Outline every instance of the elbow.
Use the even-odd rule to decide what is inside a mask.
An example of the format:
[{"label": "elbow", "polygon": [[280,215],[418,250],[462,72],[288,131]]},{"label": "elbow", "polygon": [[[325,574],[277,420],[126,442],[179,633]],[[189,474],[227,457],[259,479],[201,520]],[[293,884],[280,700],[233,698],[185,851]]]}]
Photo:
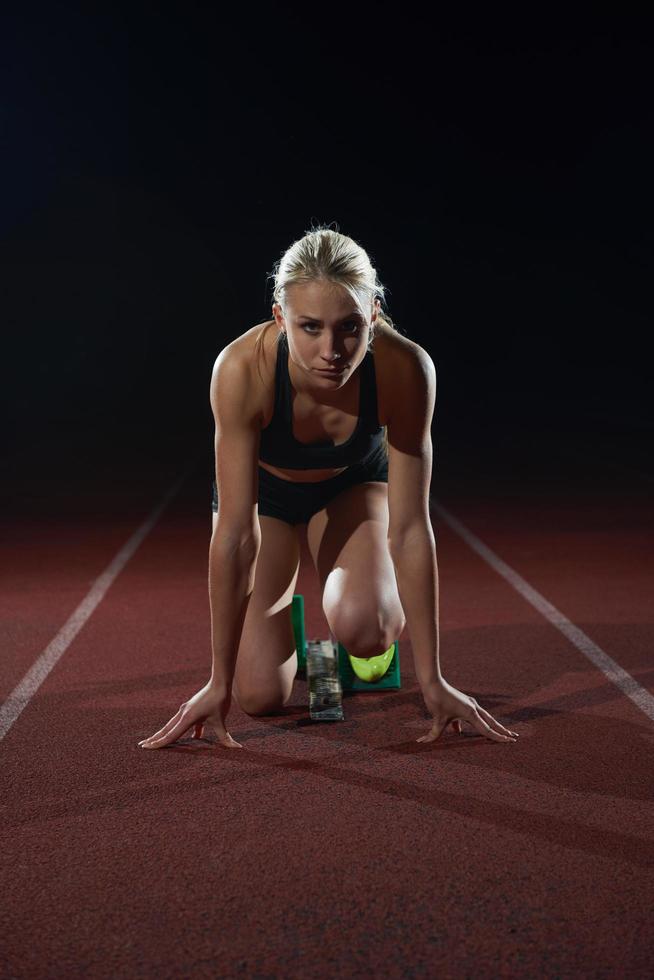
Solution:
[{"label": "elbow", "polygon": [[435,538],[431,521],[427,519],[419,519],[402,528],[390,529],[387,537],[389,550],[392,555],[404,553],[408,550],[414,549],[426,543],[435,549]]},{"label": "elbow", "polygon": [[248,563],[256,563],[261,546],[261,533],[259,525],[254,528],[243,529],[239,531],[238,529],[221,527],[220,522],[217,522],[212,534],[210,545],[210,555],[216,554],[221,559],[239,560]]}]

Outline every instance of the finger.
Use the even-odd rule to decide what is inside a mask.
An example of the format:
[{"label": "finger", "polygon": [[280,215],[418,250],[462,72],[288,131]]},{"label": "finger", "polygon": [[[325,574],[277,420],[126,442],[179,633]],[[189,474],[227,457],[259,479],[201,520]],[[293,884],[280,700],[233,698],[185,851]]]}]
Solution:
[{"label": "finger", "polygon": [[236,742],[228,732],[225,732],[225,737],[220,739],[220,744],[227,748],[243,748],[244,746],[240,743]]},{"label": "finger", "polygon": [[480,706],[477,706],[478,712],[495,731],[498,731],[506,735],[518,737],[519,733],[511,731],[504,726],[487,711]]},{"label": "finger", "polygon": [[187,728],[184,730],[178,732],[177,738],[178,740],[185,737],[192,739],[195,737],[195,733],[197,726],[196,721],[189,723],[187,718]]},{"label": "finger", "polygon": [[451,719],[447,718],[443,721],[435,719],[431,729],[426,735],[422,736],[415,741],[419,742],[431,742],[439,738]]},{"label": "finger", "polygon": [[470,720],[476,729],[482,734],[494,741],[507,742],[514,742],[517,740],[509,735],[504,735],[492,729],[486,722],[477,709],[474,716]]},{"label": "finger", "polygon": [[455,732],[462,735],[462,720],[457,718],[452,722],[452,726]]},{"label": "finger", "polygon": [[144,748],[160,748],[170,744],[175,741],[191,727],[187,717],[182,716],[173,727],[166,731],[159,737],[154,736],[140,744]]},{"label": "finger", "polygon": [[204,727],[204,722],[200,722],[195,724],[195,729],[194,736],[196,739],[200,739],[203,737]]},{"label": "finger", "polygon": [[181,717],[183,711],[183,707],[180,707],[174,716],[158,731],[151,736],[143,740],[139,744],[141,745],[145,743],[161,737],[168,733]]},{"label": "finger", "polygon": [[209,716],[207,720],[213,728],[217,736],[219,744],[227,748],[243,748],[243,745],[234,740],[230,734],[226,729],[222,718],[218,715],[214,717]]}]

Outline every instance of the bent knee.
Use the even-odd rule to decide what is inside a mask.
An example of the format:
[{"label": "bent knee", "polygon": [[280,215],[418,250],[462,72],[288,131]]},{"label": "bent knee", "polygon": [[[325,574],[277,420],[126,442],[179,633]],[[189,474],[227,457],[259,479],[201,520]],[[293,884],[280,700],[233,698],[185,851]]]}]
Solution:
[{"label": "bent knee", "polygon": [[247,698],[242,700],[237,698],[238,703],[244,712],[251,716],[264,716],[276,714],[282,711],[288,699],[267,699]]},{"label": "bent knee", "polygon": [[292,683],[286,690],[264,691],[250,691],[240,692],[233,683],[232,690],[233,696],[243,711],[249,715],[256,716],[272,715],[281,712],[289,701],[292,693]]},{"label": "bent knee", "polygon": [[363,623],[356,626],[344,624],[340,630],[336,628],[334,632],[339,642],[352,656],[360,658],[367,658],[379,655],[389,649],[400,636],[406,623],[401,620],[395,623],[391,622],[383,626],[372,623]]}]

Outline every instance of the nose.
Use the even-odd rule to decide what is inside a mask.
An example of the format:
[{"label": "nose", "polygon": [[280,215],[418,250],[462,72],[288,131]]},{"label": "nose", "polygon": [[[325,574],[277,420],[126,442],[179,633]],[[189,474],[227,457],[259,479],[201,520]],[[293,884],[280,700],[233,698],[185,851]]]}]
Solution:
[{"label": "nose", "polygon": [[342,355],[332,343],[321,352],[321,356],[328,366],[331,366],[333,363],[342,361]]}]

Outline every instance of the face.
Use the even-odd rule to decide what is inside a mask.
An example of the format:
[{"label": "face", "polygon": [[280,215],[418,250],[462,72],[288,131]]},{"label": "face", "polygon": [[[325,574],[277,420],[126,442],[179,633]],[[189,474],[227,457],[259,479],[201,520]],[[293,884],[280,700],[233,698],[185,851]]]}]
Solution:
[{"label": "face", "polygon": [[[299,373],[304,388],[335,390],[343,386],[364,358],[368,347],[371,326],[375,323],[380,301],[375,301],[366,316],[362,316],[351,296],[340,285],[322,280],[288,287],[284,309],[276,302],[273,306],[273,313],[278,326],[286,331],[290,357]],[[328,373],[326,369],[337,369],[337,373]]]}]

